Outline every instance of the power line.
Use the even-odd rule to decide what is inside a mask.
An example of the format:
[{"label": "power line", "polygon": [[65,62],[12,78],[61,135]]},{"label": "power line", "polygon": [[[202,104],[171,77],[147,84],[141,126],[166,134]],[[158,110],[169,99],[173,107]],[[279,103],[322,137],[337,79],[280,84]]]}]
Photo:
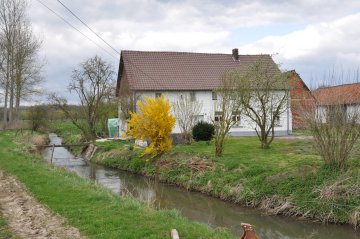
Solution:
[{"label": "power line", "polygon": [[108,51],[98,44],[97,43],[82,32],[69,22],[60,15],[50,8],[40,0],[36,0],[59,18],[69,25],[71,27],[74,29],[89,40],[94,44],[100,48],[112,57],[117,60],[119,59],[116,57]]},{"label": "power line", "polygon": [[[68,11],[77,19],[93,33],[106,44],[114,51],[118,54],[120,54],[118,51],[107,42],[98,34],[87,24],[82,20],[70,9],[64,3],[59,0],[56,0]],[[126,61],[135,68],[146,76],[154,82],[154,83],[159,84],[159,83],[162,84],[162,81],[161,83],[157,81],[133,63],[129,60]]]},{"label": "power line", "polygon": [[[108,54],[117,60],[119,59],[113,55],[86,35],[69,22],[60,15],[50,8],[40,0],[37,0],[37,1],[62,20],[89,40]],[[90,30],[99,38],[104,42],[114,51],[118,54],[121,54],[109,44],[94,31],[83,21],[74,13],[60,1],[56,0],[65,8],[75,17],[82,23]],[[155,83],[164,86],[163,82],[159,82],[154,79],[154,78],[150,76],[136,65],[132,62],[129,60],[127,60],[128,63],[134,67],[139,71],[146,76]]]},{"label": "power line", "polygon": [[76,18],[85,26],[100,39],[114,51],[118,54],[120,54],[119,51],[118,51],[107,42],[98,34],[87,24],[82,20],[71,10],[63,3],[59,0],[57,0],[60,4]]}]

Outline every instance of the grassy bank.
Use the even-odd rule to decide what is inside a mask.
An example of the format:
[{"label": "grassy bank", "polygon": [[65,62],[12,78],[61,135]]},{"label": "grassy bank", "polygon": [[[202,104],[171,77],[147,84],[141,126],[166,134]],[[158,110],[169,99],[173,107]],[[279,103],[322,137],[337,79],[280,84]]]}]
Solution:
[{"label": "grassy bank", "polygon": [[190,222],[179,215],[178,211],[170,210],[155,210],[133,199],[121,197],[102,187],[96,185],[71,173],[61,169],[58,169],[42,161],[40,158],[29,155],[23,151],[25,147],[23,144],[17,143],[13,140],[14,134],[10,132],[0,132],[0,167],[6,172],[17,176],[35,196],[41,202],[48,206],[51,210],[67,219],[69,224],[80,229],[81,233],[91,238],[169,238],[170,228],[177,228],[182,238],[233,238],[229,233],[221,230],[213,230],[204,225]]},{"label": "grassy bank", "polygon": [[83,140],[81,134],[80,130],[70,121],[69,120],[65,120],[59,121],[61,120],[58,120],[54,121],[49,121],[47,126],[49,131],[50,132],[55,133],[59,135],[64,138],[64,142],[69,144],[73,144],[78,143]]},{"label": "grassy bank", "polygon": [[277,140],[270,149],[264,150],[259,148],[259,143],[256,138],[246,137],[244,138],[231,138],[227,140],[225,152],[222,158],[213,156],[214,147],[203,142],[197,142],[189,146],[178,145],[160,158],[153,164],[146,163],[139,157],[141,149],[132,149],[128,143],[122,142],[116,142],[96,143],[103,149],[95,156],[94,161],[111,167],[123,169],[150,176],[157,172],[160,180],[203,192],[223,199],[249,206],[262,208],[271,213],[280,214],[302,216],[327,222],[359,224],[360,220],[360,162],[357,158],[351,159],[347,172],[342,172],[333,168],[325,167],[321,159],[313,152],[310,141],[302,140]]},{"label": "grassy bank", "polygon": [[258,140],[254,137],[227,138],[223,157],[213,157],[214,145],[203,142],[196,142],[191,145],[177,145],[169,152],[157,159],[156,163],[146,163],[139,157],[143,149],[131,147],[131,142],[113,142],[95,143],[102,148],[93,160],[98,163],[111,167],[127,170],[149,176],[156,174],[160,180],[198,191],[244,205],[263,209],[270,213],[300,216],[325,222],[344,223],[349,223],[355,226],[360,225],[360,145],[357,145],[357,155],[349,161],[349,166],[345,172],[325,166],[322,160],[314,151],[310,140],[276,140],[268,150],[260,149]]}]

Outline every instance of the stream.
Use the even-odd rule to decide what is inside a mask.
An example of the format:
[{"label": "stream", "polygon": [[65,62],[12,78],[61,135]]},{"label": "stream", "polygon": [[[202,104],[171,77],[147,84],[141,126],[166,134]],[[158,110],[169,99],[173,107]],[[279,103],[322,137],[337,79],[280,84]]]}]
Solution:
[{"label": "stream", "polygon": [[[241,236],[243,231],[239,224],[242,222],[250,223],[255,226],[255,230],[258,236],[263,239],[299,239],[303,238],[330,239],[337,239],[341,238],[352,239],[360,239],[360,233],[354,231],[352,227],[347,225],[343,226],[337,225],[326,225],[304,221],[298,219],[279,216],[272,216],[264,215],[260,210],[244,208],[235,204],[227,202],[196,192],[190,192],[184,189],[161,183],[157,183],[145,177],[129,173],[124,171],[107,168],[103,166],[86,162],[81,158],[75,157],[66,148],[56,147],[53,153],[53,164],[57,166],[65,168],[74,172],[80,176],[96,182],[104,186],[121,195],[127,194],[153,205],[158,208],[176,209],[180,211],[182,215],[192,220],[208,224],[212,227],[227,227],[237,236]],[[55,134],[49,134],[50,140],[50,144],[61,144],[62,139]],[[52,148],[46,148],[43,153],[44,160],[50,161],[52,153]]]}]

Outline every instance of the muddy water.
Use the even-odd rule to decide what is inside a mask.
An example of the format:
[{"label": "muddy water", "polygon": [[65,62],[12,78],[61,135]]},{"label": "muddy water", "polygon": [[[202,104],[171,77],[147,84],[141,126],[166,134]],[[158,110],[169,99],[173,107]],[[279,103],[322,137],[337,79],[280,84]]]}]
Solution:
[{"label": "muddy water", "polygon": [[[257,210],[245,208],[194,192],[189,192],[179,188],[159,183],[155,183],[144,177],[132,174],[127,172],[106,168],[102,166],[84,162],[81,158],[74,157],[69,151],[64,148],[55,148],[53,158],[53,163],[57,166],[63,167],[75,172],[80,176],[97,182],[117,193],[122,194],[130,194],[137,198],[161,208],[176,208],[186,217],[190,219],[208,224],[213,227],[227,227],[237,236],[242,235],[242,228],[239,226],[240,222],[245,222],[255,225],[256,233],[263,239],[298,239],[302,238],[331,239],[345,238],[348,239],[360,239],[360,232],[354,232],[350,226],[325,225],[302,221],[292,218],[288,218],[277,216],[266,216]],[[50,134],[51,144],[61,144],[61,139],[54,134]],[[49,148],[44,151],[44,158],[49,161],[53,150]]]}]

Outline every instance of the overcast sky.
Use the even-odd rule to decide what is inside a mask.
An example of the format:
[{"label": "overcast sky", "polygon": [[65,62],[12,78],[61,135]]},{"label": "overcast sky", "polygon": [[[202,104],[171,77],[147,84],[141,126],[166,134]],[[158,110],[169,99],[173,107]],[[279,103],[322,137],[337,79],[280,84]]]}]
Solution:
[{"label": "overcast sky", "polygon": [[[344,81],[360,67],[360,0],[276,0],[272,1],[262,0],[201,0],[197,1],[183,0],[95,0],[91,1],[75,0],[60,0],[67,6],[117,50],[175,51],[215,53],[231,53],[232,48],[239,48],[239,54],[275,54],[274,61],[281,65],[282,70],[296,70],[305,82],[312,87],[323,80],[325,76],[335,69],[336,75]],[[68,94],[67,87],[72,70],[89,57],[99,55],[112,64],[117,74],[120,56],[100,40],[75,18],[56,0],[40,0],[72,24],[107,51],[106,52],[76,31],[47,9],[36,0],[30,0],[29,17],[35,33],[43,42],[41,57],[45,60],[44,75],[46,80],[44,91],[55,91],[71,100],[75,100],[74,96]]]}]

